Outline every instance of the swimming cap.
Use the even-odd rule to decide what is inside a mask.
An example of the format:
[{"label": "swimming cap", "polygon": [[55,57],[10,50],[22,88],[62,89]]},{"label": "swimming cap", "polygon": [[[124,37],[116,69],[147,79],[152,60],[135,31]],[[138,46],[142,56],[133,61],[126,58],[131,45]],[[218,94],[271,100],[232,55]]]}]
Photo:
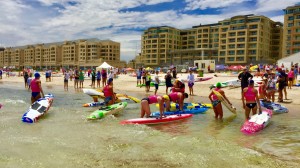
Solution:
[{"label": "swimming cap", "polygon": [[110,83],[113,81],[113,78],[109,78],[107,83],[109,84]]},{"label": "swimming cap", "polygon": [[250,80],[249,83],[250,84],[254,84],[254,80]]},{"label": "swimming cap", "polygon": [[38,73],[36,73],[34,74],[35,78],[39,78],[40,76],[40,74]]},{"label": "swimming cap", "polygon": [[163,95],[163,98],[167,100],[170,100],[168,95]]},{"label": "swimming cap", "polygon": [[187,98],[188,98],[188,94],[186,93],[184,93],[184,97]]},{"label": "swimming cap", "polygon": [[221,88],[221,83],[219,81],[216,85],[217,88]]}]

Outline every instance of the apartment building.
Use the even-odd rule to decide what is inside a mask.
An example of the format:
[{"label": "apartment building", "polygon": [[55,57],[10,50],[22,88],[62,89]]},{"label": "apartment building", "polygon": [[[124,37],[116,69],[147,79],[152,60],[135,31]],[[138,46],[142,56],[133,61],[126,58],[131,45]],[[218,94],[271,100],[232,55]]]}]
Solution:
[{"label": "apartment building", "polygon": [[62,66],[62,47],[60,45],[54,44],[46,44],[45,46],[44,44],[42,62],[42,67],[58,67]]},{"label": "apartment building", "polygon": [[246,64],[253,63],[270,62],[274,62],[276,59],[281,58],[280,47],[282,24],[277,22],[275,22],[264,16],[246,15],[236,16],[219,22],[220,24],[220,28],[219,32],[220,36],[219,47],[219,56],[217,61],[227,64]]},{"label": "apartment building", "polygon": [[3,67],[4,65],[4,52],[5,48],[0,47],[0,67]]},{"label": "apartment building", "polygon": [[11,55],[10,66],[12,66],[16,68],[18,68],[22,66],[23,66],[24,55],[24,51],[20,49],[15,49],[13,48],[11,52]]},{"label": "apartment building", "polygon": [[10,65],[11,61],[11,57],[12,49],[10,48],[6,48],[8,49],[4,50],[3,55],[3,64],[5,65],[9,65],[10,67],[11,63]]},{"label": "apartment building", "polygon": [[290,6],[283,10],[284,12],[283,41],[282,56],[285,57],[295,53],[300,52],[300,5],[296,5],[294,6]]},{"label": "apartment building", "polygon": [[153,27],[148,29],[143,33],[141,43],[142,41],[142,61],[148,66],[154,66],[171,62],[171,59],[168,54],[173,51],[179,49],[180,49],[180,45],[181,39],[180,34],[180,30],[172,27],[166,26],[162,26],[160,27]]},{"label": "apartment building", "polygon": [[37,44],[39,45],[35,45],[34,49],[35,59],[35,64],[33,64],[37,67],[41,67],[43,64],[44,49],[44,45],[42,44]]},{"label": "apartment building", "polygon": [[65,41],[63,45],[62,46],[62,66],[65,67],[71,67],[71,68],[79,66],[78,65],[78,43],[77,45],[75,41]]},{"label": "apartment building", "polygon": [[29,67],[40,68],[54,68],[65,67],[70,68],[79,67],[77,68],[92,67],[99,66],[104,60],[113,66],[118,66],[126,64],[122,61],[120,61],[120,43],[109,40],[88,39],[86,40],[82,40],[70,41],[51,43],[41,44],[22,46],[11,48],[7,48],[0,52],[0,67],[9,66],[14,66],[17,68]]},{"label": "apartment building", "polygon": [[32,45],[28,45],[24,50],[24,61],[23,66],[26,67],[34,67],[35,65],[35,47]]},{"label": "apartment building", "polygon": [[[142,59],[146,66],[161,66],[164,64],[192,64],[193,60],[210,59],[215,59],[217,63],[228,64],[244,64],[264,62],[274,62],[276,59],[281,58],[282,30],[282,23],[275,22],[264,16],[248,15],[241,15],[220,21],[214,24],[194,26],[190,29],[181,30],[167,26],[151,28],[145,30],[142,36]],[[164,41],[173,42],[174,45],[167,45],[163,43]],[[161,54],[161,51],[165,51],[164,55]]]}]

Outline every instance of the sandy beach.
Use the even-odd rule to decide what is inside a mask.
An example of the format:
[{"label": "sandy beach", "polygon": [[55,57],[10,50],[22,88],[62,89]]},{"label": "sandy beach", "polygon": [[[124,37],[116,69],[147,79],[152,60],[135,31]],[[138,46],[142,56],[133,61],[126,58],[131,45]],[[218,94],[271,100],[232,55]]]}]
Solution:
[{"label": "sandy beach", "polygon": [[[204,74],[204,77],[213,77],[212,79],[205,81],[199,82],[195,82],[194,89],[194,96],[190,96],[186,101],[187,102],[191,101],[194,99],[200,99],[205,102],[209,102],[208,96],[211,91],[208,87],[215,84],[218,82],[225,82],[225,81],[237,79],[237,75],[229,75],[226,73],[214,73],[219,77],[215,77],[213,72],[208,74]],[[114,89],[119,93],[124,93],[130,95],[130,92],[143,93],[147,96],[154,94],[154,87],[150,87],[150,92],[146,93],[145,91],[145,87],[139,88],[141,87],[136,87],[136,77],[133,77],[128,74],[126,75],[122,74],[114,79]],[[48,88],[55,85],[63,87],[64,83],[62,72],[55,75],[60,77],[52,77],[52,82],[46,82],[44,75],[41,76],[42,85],[46,93]],[[286,105],[288,106],[300,105],[300,101],[299,97],[300,89],[299,87],[292,87],[292,89],[287,89],[287,97],[292,100],[292,103]],[[240,96],[241,89],[240,87],[234,88],[228,87],[223,89],[225,93],[230,100],[237,101],[241,99],[241,94]],[[24,83],[24,80],[22,76],[18,77],[18,76],[5,77],[3,74],[3,78],[0,82]],[[72,81],[69,80],[69,92],[80,91],[80,89],[74,90],[74,80]],[[85,79],[84,84],[84,88],[91,88],[91,79]],[[159,86],[158,94],[161,95],[165,94],[165,86]],[[187,79],[187,73],[178,73],[178,79]],[[160,80],[164,80],[165,73],[161,73],[159,76]],[[260,77],[254,77],[253,80],[260,80]],[[186,92],[189,93],[188,87],[186,83]],[[152,75],[152,79],[154,79],[154,75]],[[197,74],[194,75],[197,76]]]}]

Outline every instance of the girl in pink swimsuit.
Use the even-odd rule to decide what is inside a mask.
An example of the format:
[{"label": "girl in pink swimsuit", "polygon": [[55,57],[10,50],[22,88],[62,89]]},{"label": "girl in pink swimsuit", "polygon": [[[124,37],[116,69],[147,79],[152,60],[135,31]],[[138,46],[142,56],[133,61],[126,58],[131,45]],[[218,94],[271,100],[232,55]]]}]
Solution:
[{"label": "girl in pink swimsuit", "polygon": [[254,87],[254,81],[252,80],[249,81],[249,86],[243,89],[243,95],[242,97],[243,107],[245,110],[245,115],[246,119],[249,119],[250,112],[252,109],[252,115],[255,115],[257,112],[257,107],[258,107],[260,112],[261,112],[261,108],[260,103],[258,96],[258,92]]}]

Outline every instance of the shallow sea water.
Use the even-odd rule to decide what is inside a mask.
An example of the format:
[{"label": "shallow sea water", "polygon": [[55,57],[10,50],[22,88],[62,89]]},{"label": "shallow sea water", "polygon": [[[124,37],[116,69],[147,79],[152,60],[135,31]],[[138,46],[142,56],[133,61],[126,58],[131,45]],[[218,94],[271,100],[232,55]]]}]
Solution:
[{"label": "shallow sea water", "polygon": [[[239,131],[244,119],[244,115],[240,109],[236,117],[225,109],[224,121],[215,121],[213,111],[209,110],[204,114],[199,114],[188,120],[161,125],[150,126],[140,125],[120,125],[119,122],[126,119],[139,117],[139,104],[129,103],[125,110],[118,116],[109,116],[101,120],[93,121],[88,121],[84,118],[97,108],[83,108],[82,104],[93,101],[90,97],[80,92],[75,92],[72,87],[67,93],[60,86],[44,87],[45,93],[53,93],[55,97],[54,102],[49,112],[36,123],[32,124],[21,123],[21,117],[30,105],[30,93],[19,84],[9,83],[0,83],[0,101],[4,106],[0,111],[0,167],[73,167],[178,167],[252,167],[300,167],[300,113],[292,112],[285,114],[274,115],[270,124],[266,129],[257,134],[250,136],[244,135]],[[202,97],[194,97],[186,101],[200,102],[207,99]],[[133,92],[129,94],[139,98],[145,97],[144,94]],[[295,104],[290,110],[298,110]],[[237,99],[233,104],[241,104]],[[152,106],[152,111],[157,111],[156,107]]]}]

